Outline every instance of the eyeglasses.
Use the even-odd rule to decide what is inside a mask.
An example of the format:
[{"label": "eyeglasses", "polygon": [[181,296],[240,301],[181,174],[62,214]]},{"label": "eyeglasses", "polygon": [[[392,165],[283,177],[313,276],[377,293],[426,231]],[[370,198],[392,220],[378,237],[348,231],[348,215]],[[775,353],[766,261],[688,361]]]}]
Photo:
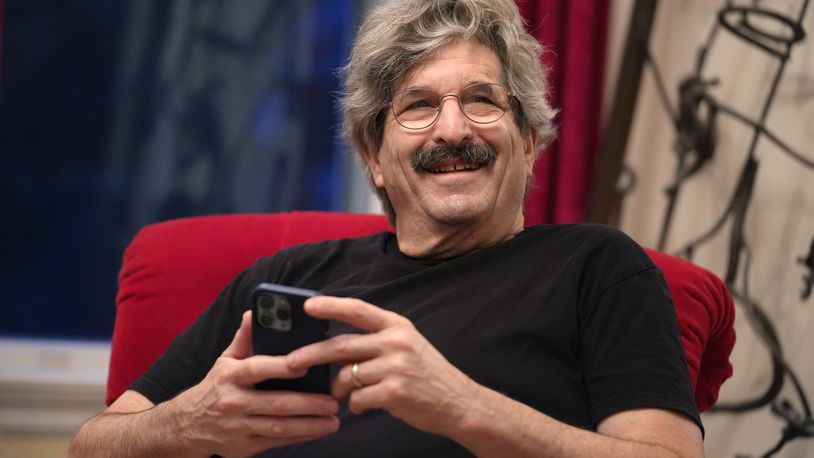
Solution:
[{"label": "eyeglasses", "polygon": [[447,94],[440,96],[433,91],[422,89],[412,89],[401,92],[396,95],[390,104],[396,121],[405,128],[415,130],[427,128],[436,122],[442,109],[444,99],[448,97],[454,97],[458,99],[459,106],[465,116],[473,122],[480,124],[486,124],[495,122],[503,116],[509,105],[509,97],[513,95],[500,85],[491,83],[477,83],[465,87],[457,94]]}]

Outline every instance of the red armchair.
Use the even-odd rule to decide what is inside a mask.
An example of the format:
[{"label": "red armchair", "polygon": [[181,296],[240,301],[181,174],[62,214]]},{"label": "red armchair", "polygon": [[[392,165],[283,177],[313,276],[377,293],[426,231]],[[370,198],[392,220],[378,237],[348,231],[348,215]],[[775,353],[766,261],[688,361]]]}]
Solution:
[{"label": "red armchair", "polygon": [[[300,243],[365,235],[391,229],[384,216],[321,212],[292,212],[288,213],[209,216],[179,219],[147,226],[137,234],[126,251],[119,277],[119,290],[116,300],[117,312],[113,336],[106,402],[110,404],[165,350],[173,338],[190,324],[230,280],[259,257],[271,255],[282,248]],[[714,274],[683,260],[658,252],[647,250],[651,257],[664,273],[674,299],[689,370],[699,411],[703,411],[717,400],[719,388],[732,372],[729,356],[734,344],[734,308],[732,300],[723,283]]]}]

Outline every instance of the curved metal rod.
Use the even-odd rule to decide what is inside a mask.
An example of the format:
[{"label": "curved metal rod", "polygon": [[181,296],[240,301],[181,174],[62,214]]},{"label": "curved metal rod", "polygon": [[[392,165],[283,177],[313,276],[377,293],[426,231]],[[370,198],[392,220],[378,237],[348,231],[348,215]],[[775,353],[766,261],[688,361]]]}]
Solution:
[{"label": "curved metal rod", "polygon": [[785,153],[805,167],[814,170],[814,159],[805,158],[801,153],[797,152],[789,146],[765,126],[751,119],[725,104],[718,103],[718,108],[722,114],[726,114],[743,123],[758,130],[764,135],[783,152]]},{"label": "curved metal rod", "polygon": [[[755,7],[743,7],[727,6],[719,11],[718,22],[725,28],[740,38],[769,53],[784,60],[788,57],[790,46],[804,39],[805,33],[800,23],[776,12]],[[749,15],[758,16],[771,19],[784,26],[791,32],[791,36],[782,36],[755,27],[748,19]],[[777,50],[772,46],[783,46],[784,50]],[[733,18],[741,18],[736,23]]]},{"label": "curved metal rod", "polygon": [[[784,374],[787,373],[788,366],[785,362],[777,333],[771,321],[765,313],[760,305],[749,297],[747,292],[742,293],[727,285],[733,297],[742,304],[746,312],[747,320],[758,337],[765,345],[769,351],[772,362],[772,380],[764,393],[757,397],[749,400],[714,405],[710,408],[710,412],[742,412],[762,407],[769,404],[781,392],[784,382]],[[751,251],[745,245],[744,281],[746,281],[751,264]],[[748,286],[745,282],[744,290],[748,292]]]}]

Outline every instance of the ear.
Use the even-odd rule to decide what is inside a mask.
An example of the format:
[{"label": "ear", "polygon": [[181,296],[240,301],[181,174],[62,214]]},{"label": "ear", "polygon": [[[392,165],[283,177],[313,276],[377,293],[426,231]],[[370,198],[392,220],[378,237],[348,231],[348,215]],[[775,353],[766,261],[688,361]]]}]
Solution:
[{"label": "ear", "polygon": [[366,143],[359,146],[359,150],[370,171],[373,184],[378,188],[384,188],[384,183],[381,168],[381,164],[379,160],[379,150],[372,147],[372,145]]},{"label": "ear", "polygon": [[527,170],[527,175],[529,176],[533,175],[533,170],[535,161],[538,156],[535,150],[537,142],[538,134],[535,129],[529,129],[529,133],[525,137],[525,151],[524,151]]}]

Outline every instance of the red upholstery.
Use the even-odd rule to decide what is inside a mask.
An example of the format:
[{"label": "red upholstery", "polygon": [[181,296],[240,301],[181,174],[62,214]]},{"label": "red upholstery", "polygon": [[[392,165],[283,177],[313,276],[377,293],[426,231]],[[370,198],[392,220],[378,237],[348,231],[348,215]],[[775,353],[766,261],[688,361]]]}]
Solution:
[{"label": "red upholstery", "polygon": [[[260,257],[270,255],[284,247],[306,242],[366,235],[391,228],[383,216],[319,212],[291,212],[293,213],[211,216],[179,219],[147,226],[138,233],[126,250],[120,275],[106,402],[110,404],[163,352],[174,336],[187,327],[233,277]],[[703,410],[716,401],[720,384],[733,373],[728,357],[734,344],[732,300],[721,281],[711,273],[680,259],[649,250],[651,256],[664,272],[675,301],[690,372],[699,410]]]},{"label": "red upholstery", "polygon": [[682,259],[654,250],[646,249],[650,258],[662,269],[675,304],[679,325],[697,405],[700,413],[716,402],[720,387],[732,374],[732,366],[728,360],[735,343],[734,320],[734,306],[732,298],[723,282],[716,276],[710,272]]},{"label": "red upholstery", "polygon": [[390,229],[384,217],[376,215],[295,212],[291,213],[211,216],[179,219],[147,226],[137,234],[125,252],[119,279],[119,289],[116,299],[117,311],[113,335],[106,401],[109,405],[166,349],[173,338],[184,329],[211,303],[230,280],[260,257],[270,255],[285,247],[305,242],[364,235]]}]

